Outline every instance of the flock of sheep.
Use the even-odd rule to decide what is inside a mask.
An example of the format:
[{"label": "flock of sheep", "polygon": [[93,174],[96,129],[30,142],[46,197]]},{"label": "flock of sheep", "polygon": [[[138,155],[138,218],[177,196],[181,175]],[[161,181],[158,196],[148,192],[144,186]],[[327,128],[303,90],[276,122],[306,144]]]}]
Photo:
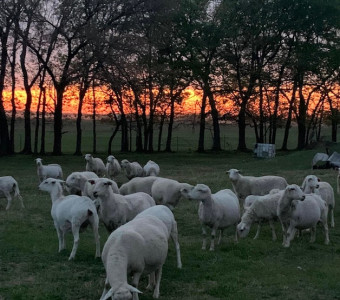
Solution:
[{"label": "flock of sheep", "polygon": [[[306,176],[301,186],[294,184],[289,185],[284,177],[276,176],[266,176],[258,177],[241,175],[238,169],[230,169],[227,173],[234,189],[224,189],[213,194],[207,185],[199,183],[195,186],[159,176],[160,166],[151,160],[143,168],[138,162],[130,162],[125,159],[120,162],[111,154],[107,159],[107,164],[89,154],[85,154],[86,171],[71,173],[64,182],[61,165],[55,164],[43,165],[40,158],[35,159],[40,183],[39,190],[49,192],[52,202],[51,215],[57,232],[59,243],[59,251],[65,249],[65,234],[69,231],[73,233],[74,241],[69,260],[74,259],[79,244],[79,233],[90,225],[93,231],[96,246],[95,257],[100,257],[99,222],[103,223],[110,234],[104,246],[101,256],[106,272],[105,284],[101,299],[138,299],[138,283],[142,273],[149,274],[149,283],[146,289],[153,289],[153,297],[158,298],[163,265],[167,257],[169,237],[174,242],[177,258],[177,268],[182,267],[177,225],[173,212],[181,197],[199,201],[198,217],[202,227],[203,240],[202,249],[207,247],[207,229],[211,228],[210,251],[215,250],[215,236],[219,234],[218,241],[219,245],[224,229],[235,225],[235,242],[240,237],[246,237],[253,223],[258,224],[255,239],[259,236],[262,223],[268,222],[272,229],[273,240],[278,239],[273,224],[277,219],[281,223],[283,235],[283,246],[288,248],[297,231],[307,230],[311,231],[311,242],[315,242],[316,224],[322,223],[325,239],[325,244],[329,244],[328,225],[328,215],[330,215],[330,225],[334,227],[334,209],[335,203],[333,187],[328,183],[319,181],[315,175]],[[18,197],[24,207],[18,184],[12,176],[0,177],[0,196],[8,199],[6,210],[10,208],[13,197]],[[119,187],[114,179],[123,171],[129,181]],[[129,275],[132,275],[132,282],[128,283]],[[64,195],[65,189],[69,195]],[[339,174],[338,179],[338,193],[339,189]]]}]

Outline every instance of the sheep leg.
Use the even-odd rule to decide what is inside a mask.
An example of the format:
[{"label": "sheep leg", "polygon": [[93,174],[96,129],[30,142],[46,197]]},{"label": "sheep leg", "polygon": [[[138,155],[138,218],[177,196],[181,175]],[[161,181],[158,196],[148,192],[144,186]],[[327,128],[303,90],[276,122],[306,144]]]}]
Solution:
[{"label": "sheep leg", "polygon": [[217,226],[215,227],[213,227],[211,233],[211,240],[210,249],[208,250],[213,251],[214,251],[215,243],[215,235],[216,237]]},{"label": "sheep leg", "polygon": [[274,224],[272,220],[269,220],[269,224],[271,228],[272,232],[272,240],[275,241],[277,240],[277,237]]},{"label": "sheep leg", "polygon": [[159,294],[160,284],[162,273],[162,267],[164,266],[162,266],[157,270],[155,272],[156,284],[153,295],[153,298],[159,298]]},{"label": "sheep leg", "polygon": [[[136,288],[138,288],[139,281],[142,274],[142,272],[138,272],[133,274],[132,285],[133,286]],[[133,292],[133,300],[137,300],[139,299],[138,294],[137,292]]]},{"label": "sheep leg", "polygon": [[71,254],[70,255],[69,260],[74,259],[78,246],[79,240],[79,231],[80,227],[78,223],[72,223],[72,231],[74,238],[74,242]]},{"label": "sheep leg", "polygon": [[173,241],[175,245],[176,250],[177,264],[177,268],[182,268],[181,255],[180,250],[180,246],[178,240],[178,235],[177,222],[174,222],[172,225],[172,227],[171,234],[170,234]]},{"label": "sheep leg", "polygon": [[255,235],[253,239],[257,239],[259,236],[261,228],[261,222],[259,221],[257,228],[256,234]]},{"label": "sheep leg", "polygon": [[202,235],[203,237],[202,250],[206,250],[206,238],[207,232],[206,227],[203,223],[202,226]]},{"label": "sheep leg", "polygon": [[5,193],[5,195],[7,199],[8,203],[7,202],[6,210],[9,210],[10,206],[11,208],[12,201],[12,197],[10,193]]},{"label": "sheep leg", "polygon": [[325,237],[325,239],[324,244],[328,245],[329,243],[329,232],[328,227],[327,220],[322,222],[323,224],[323,229]]},{"label": "sheep leg", "polygon": [[96,246],[96,250],[95,257],[100,257],[100,239],[98,231],[98,222],[99,224],[98,218],[93,218],[93,216],[90,220],[92,227],[94,235],[95,242]]},{"label": "sheep leg", "polygon": [[223,234],[223,230],[219,230],[219,236],[217,244],[220,245],[222,238]]},{"label": "sheep leg", "polygon": [[287,228],[286,224],[282,223],[281,222],[283,236],[283,240],[282,245],[285,246],[287,237]]},{"label": "sheep leg", "polygon": [[316,225],[315,225],[311,227],[311,234],[310,243],[314,243],[316,238]]},{"label": "sheep leg", "polygon": [[286,241],[285,239],[284,247],[287,248],[291,245],[290,244],[291,240],[294,238],[296,231],[296,230],[295,226],[291,224],[288,229],[287,232]]},{"label": "sheep leg", "polygon": [[57,223],[54,223],[57,233],[59,245],[59,249],[58,252],[61,252],[64,248],[65,250],[65,246],[64,233],[59,227]]},{"label": "sheep leg", "polygon": [[331,227],[334,228],[335,227],[334,216],[334,208],[330,208],[329,213],[330,211],[331,221]]},{"label": "sheep leg", "polygon": [[152,290],[154,287],[156,283],[155,278],[155,272],[153,272],[149,274],[148,277],[148,284],[146,288],[146,290]]},{"label": "sheep leg", "polygon": [[23,201],[23,199],[21,195],[19,194],[18,193],[18,197],[19,199],[21,204],[21,208],[25,208]]}]

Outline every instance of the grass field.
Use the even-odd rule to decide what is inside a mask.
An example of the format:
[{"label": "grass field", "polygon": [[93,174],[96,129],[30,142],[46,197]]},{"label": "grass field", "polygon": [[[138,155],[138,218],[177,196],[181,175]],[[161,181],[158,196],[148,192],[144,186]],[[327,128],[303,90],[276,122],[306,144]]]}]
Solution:
[{"label": "grass field", "polygon": [[[336,204],[335,215],[336,227],[330,229],[330,245],[324,246],[321,227],[318,228],[316,244],[309,244],[309,235],[294,239],[289,249],[283,249],[280,241],[272,242],[269,226],[264,226],[259,239],[252,240],[256,229],[254,225],[249,236],[235,244],[232,237],[233,231],[230,227],[227,231],[221,245],[217,246],[215,252],[201,251],[201,232],[197,214],[197,203],[182,200],[174,211],[178,224],[182,256],[183,269],[177,269],[174,245],[169,241],[169,254],[163,270],[160,292],[160,300],[185,299],[340,299],[340,205]],[[68,261],[73,242],[71,233],[67,237],[67,249],[58,254],[58,241],[50,214],[51,202],[49,195],[38,190],[38,180],[33,156],[14,155],[7,157],[0,157],[0,176],[11,175],[17,179],[27,209],[21,210],[17,200],[9,211],[5,212],[6,200],[0,198],[0,299],[51,299],[55,300],[74,299],[99,299],[102,292],[105,276],[105,272],[100,259],[94,259],[95,247],[91,230],[81,233],[78,251],[74,261]],[[301,184],[304,177],[312,173],[336,187],[336,170],[310,170],[311,160],[316,150],[298,152],[292,151],[284,153],[278,152],[276,157],[270,160],[256,159],[249,153],[237,153],[233,151],[199,154],[192,151],[184,151],[173,153],[138,154],[134,153],[123,154],[115,153],[119,160],[125,158],[145,164],[150,158],[157,161],[161,168],[161,176],[193,184],[205,183],[215,192],[224,188],[232,188],[225,171],[231,168],[237,168],[247,175],[264,175],[269,174],[285,176],[288,182]],[[60,157],[44,156],[44,163],[60,163],[66,176],[73,171],[85,169],[83,157],[65,155]],[[152,293],[145,291],[146,278],[142,277],[139,288],[145,292],[139,299],[152,299]],[[101,226],[100,231],[102,247],[108,236],[106,230]],[[121,175],[117,180],[119,185],[127,180]],[[340,147],[335,145],[333,150],[340,152]],[[277,232],[280,233],[280,225],[276,223]],[[107,155],[100,153],[102,159]]]}]

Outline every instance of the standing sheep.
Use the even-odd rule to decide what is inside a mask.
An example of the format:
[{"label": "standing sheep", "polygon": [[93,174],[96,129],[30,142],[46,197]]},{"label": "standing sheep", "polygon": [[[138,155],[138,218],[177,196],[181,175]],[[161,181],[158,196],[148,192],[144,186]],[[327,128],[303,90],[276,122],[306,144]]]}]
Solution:
[{"label": "standing sheep", "polygon": [[112,155],[111,155],[107,157],[106,171],[108,178],[114,180],[115,177],[119,175],[121,171],[121,167],[117,159]]},{"label": "standing sheep", "polygon": [[51,213],[57,233],[59,242],[59,252],[65,248],[65,232],[72,231],[74,237],[74,241],[72,251],[69,257],[69,260],[74,259],[77,251],[79,240],[79,231],[89,224],[91,224],[94,234],[96,246],[96,250],[95,257],[100,257],[100,247],[98,230],[99,220],[95,206],[92,200],[87,197],[74,195],[63,196],[62,191],[62,185],[63,181],[55,179],[49,178],[39,184],[39,189],[50,193],[52,204]]},{"label": "standing sheep", "polygon": [[307,176],[306,176],[302,184],[302,188],[303,192],[307,194],[311,193],[315,193],[321,196],[322,199],[327,203],[330,216],[331,220],[331,227],[335,227],[334,217],[335,199],[334,195],[334,191],[332,187],[328,182],[324,182],[320,181],[319,180],[315,175],[309,175]]},{"label": "standing sheep", "polygon": [[102,159],[93,157],[92,154],[87,154],[85,155],[86,167],[86,171],[90,171],[95,173],[99,176],[104,176],[106,173],[106,168]]},{"label": "standing sheep", "polygon": [[138,214],[135,218],[138,218],[150,215],[156,217],[162,221],[167,228],[168,230],[168,239],[171,235],[171,237],[175,246],[177,259],[177,266],[178,268],[182,268],[181,256],[180,251],[180,246],[178,240],[178,234],[177,223],[175,219],[174,215],[170,209],[166,206],[162,205],[157,205],[149,208],[145,210]]},{"label": "standing sheep", "polygon": [[[207,227],[212,228],[211,235],[210,251],[214,251],[215,246],[214,242],[217,230],[221,230],[221,234],[218,243],[220,243],[222,234],[224,229],[231,226],[235,226],[235,228],[240,220],[240,209],[239,202],[235,194],[231,190],[227,189],[222,190],[214,194],[211,194],[211,189],[206,185],[202,184],[198,184],[190,190],[182,190],[182,194],[188,198],[200,201],[198,212],[199,219],[201,223],[202,228],[203,240],[202,249],[206,250],[206,241]],[[237,243],[237,231],[235,230],[235,240]]]},{"label": "standing sheep", "polygon": [[74,172],[69,175],[66,180],[66,190],[71,194],[82,195],[86,196],[90,195],[88,190],[89,186],[87,180],[89,179],[93,179],[100,178],[93,172],[88,171],[85,171],[81,172]]},{"label": "standing sheep", "polygon": [[145,166],[143,168],[143,175],[146,176],[159,176],[160,170],[160,168],[158,164],[151,160],[149,160]]},{"label": "standing sheep", "polygon": [[151,190],[153,183],[160,177],[151,176],[147,176],[149,177],[137,177],[133,178],[126,183],[122,184],[120,188],[119,189],[120,194],[125,195],[126,195],[138,192],[144,192],[150,195],[152,195]]},{"label": "standing sheep", "polygon": [[268,221],[272,231],[272,239],[275,241],[277,238],[273,222],[277,217],[277,209],[279,201],[283,191],[278,191],[275,193],[270,193],[266,195],[262,196],[255,196],[251,195],[246,197],[245,202],[245,210],[243,214],[240,222],[237,227],[238,233],[240,237],[246,237],[250,230],[252,223],[259,222],[256,234],[254,239],[257,239],[259,235],[261,226],[261,222]]},{"label": "standing sheep", "polygon": [[170,179],[166,178],[158,178],[153,184],[151,190],[151,194],[153,198],[157,204],[162,204],[168,206],[172,211],[176,207],[182,195],[181,193],[181,189],[190,189],[194,186],[186,183],[181,183],[175,180]]},{"label": "standing sheep", "polygon": [[37,167],[37,174],[39,178],[39,183],[40,183],[47,178],[63,179],[63,174],[61,166],[58,164],[53,164],[43,165],[42,163],[42,159],[40,158],[36,158],[35,160]]},{"label": "standing sheep", "polygon": [[131,179],[135,177],[142,177],[143,175],[143,169],[141,165],[137,162],[131,162],[131,163],[126,159],[125,159],[121,161],[121,166],[123,170],[125,170],[126,177],[130,180]]},{"label": "standing sheep", "polygon": [[7,203],[6,210],[8,210],[11,206],[13,197],[18,197],[21,203],[21,207],[24,208],[23,199],[20,193],[19,187],[17,181],[11,176],[4,176],[0,177],[0,198],[5,198],[7,199]]},{"label": "standing sheep", "polygon": [[[157,217],[150,215],[145,215],[129,222],[115,230],[109,237],[104,246],[102,254],[102,259],[106,272],[106,277],[104,289],[100,299],[103,300],[109,299],[122,300],[132,299],[139,300],[138,293],[142,293],[138,289],[139,280],[142,274],[155,274],[155,286],[153,294],[153,298],[158,298],[162,273],[162,268],[167,256],[168,248],[168,230],[162,221]],[[132,276],[132,286],[128,282],[128,277]],[[147,288],[153,288],[150,284]]]},{"label": "standing sheep", "polygon": [[263,176],[259,177],[249,176],[245,176],[241,175],[239,170],[235,169],[231,169],[226,172],[229,176],[232,183],[233,189],[239,200],[242,207],[245,199],[249,195],[265,195],[269,193],[273,189],[278,189],[283,190],[287,185],[287,181],[283,177],[277,176]]},{"label": "standing sheep", "polygon": [[120,226],[128,222],[134,218],[137,214],[150,207],[156,205],[153,199],[150,195],[141,192],[128,195],[124,196],[119,194],[115,194],[111,188],[112,180],[102,178],[94,181],[90,180],[88,181],[92,184],[94,184],[93,193],[94,198],[99,201],[100,208],[99,213],[100,218],[103,222],[108,231],[111,232]]}]

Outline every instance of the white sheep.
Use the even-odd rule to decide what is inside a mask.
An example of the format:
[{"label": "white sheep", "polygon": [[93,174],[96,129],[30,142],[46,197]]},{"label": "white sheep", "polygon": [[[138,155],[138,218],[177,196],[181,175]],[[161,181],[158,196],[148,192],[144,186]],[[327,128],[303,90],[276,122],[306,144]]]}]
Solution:
[{"label": "white sheep", "polygon": [[69,175],[66,180],[66,190],[71,194],[81,195],[88,196],[89,194],[88,188],[90,187],[90,186],[87,181],[89,179],[93,179],[100,178],[93,172],[88,171],[85,171],[81,172],[74,172]]},{"label": "white sheep", "polygon": [[[202,249],[206,250],[206,241],[207,227],[212,228],[211,235],[210,251],[213,251],[215,247],[214,242],[217,230],[221,230],[221,232],[218,244],[220,243],[222,234],[224,229],[234,225],[236,227],[240,219],[240,209],[239,202],[236,195],[229,189],[224,189],[212,195],[209,186],[202,184],[198,184],[190,190],[186,189],[181,190],[182,194],[189,199],[200,201],[198,212],[199,219],[201,223],[202,227],[203,240]],[[235,229],[235,240],[237,243],[237,232]]]},{"label": "white sheep", "polygon": [[117,159],[112,155],[111,155],[107,157],[106,171],[108,178],[112,179],[112,180],[117,176],[119,175],[121,171],[121,167]]},{"label": "white sheep", "polygon": [[19,187],[17,181],[11,176],[3,176],[1,177],[0,178],[0,198],[5,198],[7,199],[7,203],[6,210],[8,210],[12,204],[12,200],[14,197],[18,197],[21,203],[21,208],[26,208],[24,206],[23,199],[20,193]]},{"label": "white sheep", "polygon": [[39,182],[41,182],[47,178],[63,179],[63,174],[61,166],[58,164],[53,164],[43,165],[42,163],[42,159],[40,158],[36,158],[35,160],[37,167],[37,174],[39,178]]},{"label": "white sheep", "polygon": [[321,196],[322,199],[327,203],[328,207],[328,211],[330,215],[331,221],[331,227],[335,227],[334,216],[335,200],[333,187],[327,182],[321,181],[320,182],[316,175],[310,175],[306,176],[303,182],[301,187],[303,191],[307,194],[311,193],[315,193]]},{"label": "white sheep", "polygon": [[261,222],[268,221],[272,231],[272,239],[276,241],[277,237],[273,221],[277,218],[277,209],[279,200],[283,191],[276,190],[268,194],[263,196],[259,196],[251,195],[246,197],[245,202],[245,209],[240,222],[237,226],[238,233],[241,238],[246,237],[250,230],[252,223],[259,222],[256,234],[254,239],[257,239],[259,235],[261,226]]},{"label": "white sheep", "polygon": [[149,160],[145,166],[144,164],[143,171],[143,175],[146,176],[159,176],[160,170],[160,168],[158,164],[151,160]]},{"label": "white sheep", "polygon": [[151,195],[151,189],[154,182],[154,181],[158,179],[160,177],[151,176],[147,176],[149,177],[136,177],[121,185],[119,189],[119,193],[123,195],[131,194],[133,193],[140,192],[144,192],[150,195]]},{"label": "white sheep", "polygon": [[329,243],[327,219],[328,209],[327,203],[318,195],[314,194],[304,194],[300,187],[295,184],[291,185],[288,185],[282,194],[280,198],[277,210],[277,213],[282,226],[283,234],[283,247],[289,247],[291,241],[294,237],[296,229],[306,229],[311,228],[311,238],[310,242],[315,242],[315,235],[316,225],[319,221],[323,224],[325,236],[325,244]]},{"label": "white sheep", "polygon": [[125,173],[127,177],[129,180],[135,177],[142,177],[143,175],[143,169],[141,165],[137,162],[130,162],[126,159],[125,159],[121,161],[121,166],[124,171],[125,169]]},{"label": "white sheep", "polygon": [[245,176],[241,175],[239,170],[235,169],[231,169],[226,172],[229,176],[232,183],[233,189],[239,200],[241,206],[243,206],[244,200],[248,195],[265,195],[269,193],[273,189],[278,189],[283,190],[287,186],[287,182],[284,177],[276,176],[262,176],[258,177],[250,176]]},{"label": "white sheep", "polygon": [[86,167],[86,171],[90,171],[95,173],[99,176],[104,176],[106,173],[106,168],[102,159],[93,157],[92,154],[87,154],[85,155]]},{"label": "white sheep", "polygon": [[182,195],[181,193],[181,189],[190,189],[194,186],[186,183],[181,183],[175,180],[166,178],[158,178],[153,182],[151,189],[151,194],[156,203],[168,206],[172,211],[176,207]]},{"label": "white sheep", "polygon": [[[141,293],[138,289],[139,280],[142,274],[155,274],[155,286],[153,294],[153,298],[158,298],[162,273],[162,268],[167,256],[168,248],[168,230],[164,224],[159,218],[149,215],[134,219],[111,233],[103,248],[102,259],[106,272],[106,277],[104,289],[100,299],[105,300],[110,298],[116,300],[130,299],[139,300],[138,294]],[[132,275],[132,286],[128,282],[128,275]],[[153,288],[150,285],[146,288]]]},{"label": "white sheep", "polygon": [[155,202],[151,196],[145,193],[136,193],[124,196],[113,192],[111,187],[112,183],[112,180],[103,178],[99,179],[96,179],[93,190],[93,195],[95,199],[99,202],[99,214],[100,218],[109,232],[113,231],[120,226],[133,219],[137,214],[150,207],[155,205]]},{"label": "white sheep", "polygon": [[57,233],[59,242],[59,252],[66,248],[65,241],[65,232],[72,231],[74,237],[74,241],[72,251],[69,257],[69,260],[74,259],[78,247],[79,239],[79,231],[85,228],[89,224],[91,224],[94,235],[96,247],[95,257],[100,257],[100,246],[98,230],[99,220],[95,205],[89,197],[73,195],[64,196],[62,192],[62,187],[63,181],[57,179],[47,178],[39,185],[39,189],[50,193],[52,204],[51,213]]},{"label": "white sheep", "polygon": [[154,216],[158,218],[164,223],[168,230],[168,239],[171,235],[171,237],[175,246],[177,259],[177,266],[178,268],[182,268],[181,256],[180,251],[180,246],[178,240],[178,234],[177,223],[175,219],[174,215],[170,209],[166,206],[162,205],[157,205],[149,208],[148,208],[137,215],[135,218],[138,218],[150,215]]}]

